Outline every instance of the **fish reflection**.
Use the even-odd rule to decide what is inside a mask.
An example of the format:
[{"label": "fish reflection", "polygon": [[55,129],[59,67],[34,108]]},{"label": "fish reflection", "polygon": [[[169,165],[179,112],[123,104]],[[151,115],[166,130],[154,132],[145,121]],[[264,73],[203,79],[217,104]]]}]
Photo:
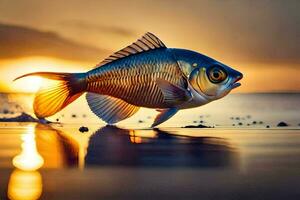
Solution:
[{"label": "fish reflection", "polygon": [[121,129],[114,126],[107,126],[102,128],[101,128],[91,136],[85,159],[86,166],[92,165],[125,166],[179,167],[183,166],[188,167],[229,167],[235,166],[237,156],[234,150],[225,139],[214,137],[193,137],[177,135],[157,129],[149,130],[133,130]]}]

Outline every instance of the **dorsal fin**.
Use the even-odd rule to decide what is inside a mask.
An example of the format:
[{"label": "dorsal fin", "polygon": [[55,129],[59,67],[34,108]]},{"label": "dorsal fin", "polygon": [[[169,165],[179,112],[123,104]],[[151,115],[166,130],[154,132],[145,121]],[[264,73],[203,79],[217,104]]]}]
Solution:
[{"label": "dorsal fin", "polygon": [[135,42],[128,46],[118,51],[111,55],[107,58],[98,64],[95,68],[98,67],[102,66],[108,63],[112,62],[121,58],[127,57],[127,56],[147,51],[153,49],[166,48],[166,47],[162,41],[157,37],[153,34],[149,32],[148,32],[145,34],[139,39]]}]

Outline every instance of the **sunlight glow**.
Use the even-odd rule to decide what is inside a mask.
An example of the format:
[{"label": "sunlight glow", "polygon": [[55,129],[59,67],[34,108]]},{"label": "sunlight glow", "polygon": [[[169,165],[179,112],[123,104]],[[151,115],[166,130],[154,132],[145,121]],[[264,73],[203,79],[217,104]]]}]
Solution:
[{"label": "sunlight glow", "polygon": [[16,169],[17,170],[14,170],[10,177],[7,194],[9,199],[18,200],[34,200],[39,199],[42,193],[42,178],[41,174],[37,171],[24,171]]},{"label": "sunlight glow", "polygon": [[15,84],[14,82],[14,86],[18,88],[20,88],[25,91],[27,92],[31,92],[33,93],[37,91],[40,87],[42,83],[42,78],[38,77],[27,77],[23,79],[18,80]]},{"label": "sunlight glow", "polygon": [[138,143],[136,144],[142,143],[142,138],[138,136],[137,137],[134,130],[130,130],[129,134],[130,136],[130,141],[133,143]]},{"label": "sunlight glow", "polygon": [[1,66],[4,66],[1,72],[2,76],[1,77],[1,83],[0,88],[3,88],[9,91],[20,92],[27,92],[31,93],[36,92],[39,88],[42,82],[47,82],[46,79],[42,79],[38,77],[27,77],[13,82],[14,79],[20,76],[28,73],[41,71],[46,72],[44,71],[55,72],[75,72],[88,71],[84,66],[89,67],[93,66],[95,64],[80,62],[75,62],[58,59],[46,57],[28,57],[26,58],[22,58],[10,60],[10,59],[5,60],[1,60]]},{"label": "sunlight glow", "polygon": [[34,127],[30,126],[29,125],[27,133],[21,136],[23,141],[22,146],[22,152],[18,155],[13,158],[13,165],[17,168],[26,171],[33,171],[39,169],[44,164],[44,160],[43,159],[40,155],[37,150],[36,144],[34,131]]}]

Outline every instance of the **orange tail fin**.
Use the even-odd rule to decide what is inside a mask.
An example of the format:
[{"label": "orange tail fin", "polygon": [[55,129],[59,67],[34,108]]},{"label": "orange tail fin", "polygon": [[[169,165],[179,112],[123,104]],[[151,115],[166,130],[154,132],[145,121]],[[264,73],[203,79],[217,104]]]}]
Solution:
[{"label": "orange tail fin", "polygon": [[83,94],[85,91],[86,86],[85,79],[85,73],[65,73],[43,72],[36,72],[32,73],[26,74],[15,79],[16,80],[24,77],[31,76],[40,76],[44,78],[55,80],[54,83],[49,86],[41,87],[37,93],[36,93],[34,102],[33,106],[35,114],[38,118],[43,118],[51,116],[60,111]]}]

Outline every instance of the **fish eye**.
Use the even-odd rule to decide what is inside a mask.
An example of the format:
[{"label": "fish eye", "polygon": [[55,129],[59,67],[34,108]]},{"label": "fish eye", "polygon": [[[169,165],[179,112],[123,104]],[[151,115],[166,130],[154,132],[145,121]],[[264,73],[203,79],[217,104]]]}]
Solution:
[{"label": "fish eye", "polygon": [[227,78],[227,74],[224,68],[220,66],[216,65],[218,66],[214,66],[209,70],[208,75],[209,80],[213,83],[220,83],[226,79]]}]

